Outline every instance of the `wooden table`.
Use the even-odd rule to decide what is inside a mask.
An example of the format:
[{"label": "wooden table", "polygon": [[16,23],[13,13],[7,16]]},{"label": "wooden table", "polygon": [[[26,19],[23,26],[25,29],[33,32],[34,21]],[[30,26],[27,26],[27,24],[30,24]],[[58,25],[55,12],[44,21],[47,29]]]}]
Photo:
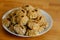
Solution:
[{"label": "wooden table", "polygon": [[[50,0],[0,0],[0,40],[60,40],[60,0],[52,0],[54,1]],[[37,37],[31,38],[29,38],[17,37],[9,33],[3,29],[2,25],[1,21],[2,23],[2,19],[1,19],[3,14],[7,11],[15,7],[19,7],[23,5],[26,5],[24,4],[28,4],[38,8],[40,8],[44,10],[50,14],[53,19],[53,23],[54,21],[52,29],[48,32],[43,35]]]}]

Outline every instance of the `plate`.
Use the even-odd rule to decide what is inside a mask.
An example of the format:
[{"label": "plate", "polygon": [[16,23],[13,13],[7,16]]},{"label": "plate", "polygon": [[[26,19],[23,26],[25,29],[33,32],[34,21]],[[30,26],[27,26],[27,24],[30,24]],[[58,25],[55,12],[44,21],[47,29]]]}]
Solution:
[{"label": "plate", "polygon": [[[51,17],[48,13],[41,9],[40,8],[40,12],[43,13],[41,14],[45,16],[48,23],[48,27],[43,31],[39,33],[41,34],[37,35],[38,36],[42,35],[49,31],[52,27],[53,23],[53,21]],[[10,33],[17,36],[24,37],[32,37],[30,36],[25,36],[17,34],[14,33],[7,29],[9,28],[5,27],[2,23],[3,28]],[[14,8],[8,11],[3,15],[2,20],[11,12],[20,8]]]}]

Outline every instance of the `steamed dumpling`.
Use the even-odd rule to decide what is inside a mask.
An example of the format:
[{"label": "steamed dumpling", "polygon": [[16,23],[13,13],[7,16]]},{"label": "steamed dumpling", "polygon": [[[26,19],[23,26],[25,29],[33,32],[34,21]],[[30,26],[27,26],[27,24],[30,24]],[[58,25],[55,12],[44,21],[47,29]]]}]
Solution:
[{"label": "steamed dumpling", "polygon": [[4,26],[9,27],[10,23],[10,19],[9,18],[5,18],[3,21]]},{"label": "steamed dumpling", "polygon": [[37,17],[38,15],[36,14],[38,13],[33,10],[32,10],[27,13],[29,14],[27,14],[30,19],[38,18]]},{"label": "steamed dumpling", "polygon": [[28,11],[29,10],[33,10],[35,8],[30,5],[25,5],[23,8]]},{"label": "steamed dumpling", "polygon": [[25,25],[26,25],[29,19],[27,16],[25,16],[21,18],[20,23],[20,24]]},{"label": "steamed dumpling", "polygon": [[21,35],[24,35],[26,31],[26,30],[25,26],[17,25],[15,25],[14,28],[15,32]]},{"label": "steamed dumpling", "polygon": [[39,34],[37,31],[33,30],[27,30],[26,36],[35,36]]},{"label": "steamed dumpling", "polygon": [[12,32],[16,32],[14,30],[14,26],[12,25],[10,25],[9,30]]},{"label": "steamed dumpling", "polygon": [[28,26],[29,28],[34,30],[38,30],[40,26],[38,26],[40,25],[34,22],[30,21],[29,23],[28,21]]},{"label": "steamed dumpling", "polygon": [[42,25],[45,24],[46,24],[46,19],[43,15],[40,20],[39,19],[38,24]]},{"label": "steamed dumpling", "polygon": [[26,16],[26,11],[22,8],[21,8],[17,11],[16,15],[21,17]]}]

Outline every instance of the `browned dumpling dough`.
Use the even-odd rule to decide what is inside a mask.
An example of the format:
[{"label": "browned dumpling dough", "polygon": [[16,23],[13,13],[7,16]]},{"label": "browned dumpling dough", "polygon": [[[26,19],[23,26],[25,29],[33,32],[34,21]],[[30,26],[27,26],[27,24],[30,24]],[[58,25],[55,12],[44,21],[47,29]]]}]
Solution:
[{"label": "browned dumpling dough", "polygon": [[12,25],[11,24],[9,28],[8,29],[12,32],[16,32],[14,30],[14,26]]},{"label": "browned dumpling dough", "polygon": [[14,16],[11,18],[11,22],[14,24],[16,24],[16,18]]},{"label": "browned dumpling dough", "polygon": [[24,35],[26,31],[26,30],[25,26],[17,25],[15,25],[14,28],[15,32],[21,35]]}]

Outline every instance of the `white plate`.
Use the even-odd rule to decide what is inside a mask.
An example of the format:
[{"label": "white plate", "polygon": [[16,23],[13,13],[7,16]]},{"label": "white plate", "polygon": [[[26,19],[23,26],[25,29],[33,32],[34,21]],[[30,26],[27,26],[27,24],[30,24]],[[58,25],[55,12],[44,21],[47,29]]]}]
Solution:
[{"label": "white plate", "polygon": [[[43,10],[40,10],[42,14],[46,17],[48,23],[48,27],[43,31],[39,33],[41,34],[37,35],[37,36],[41,35],[47,32],[51,29],[53,22],[53,21],[51,17],[48,13]],[[9,30],[2,24],[3,28],[10,33],[17,36],[26,37],[32,37],[30,36],[25,36],[17,34],[14,33]],[[10,10],[3,15],[2,20],[11,12],[14,10],[20,9],[18,8],[14,8]]]}]

